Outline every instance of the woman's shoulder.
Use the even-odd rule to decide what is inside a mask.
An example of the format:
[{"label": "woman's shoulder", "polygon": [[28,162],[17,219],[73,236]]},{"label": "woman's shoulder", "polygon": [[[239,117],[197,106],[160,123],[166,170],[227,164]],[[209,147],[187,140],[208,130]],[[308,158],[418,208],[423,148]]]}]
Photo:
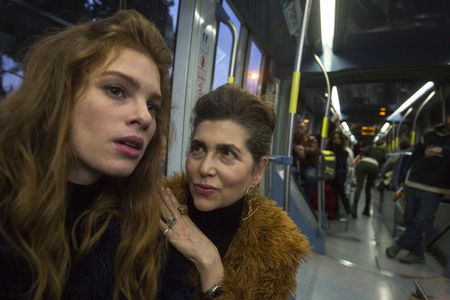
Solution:
[{"label": "woman's shoulder", "polygon": [[266,254],[270,255],[272,253],[277,256],[285,251],[286,255],[296,257],[302,259],[311,253],[309,242],[307,238],[284,210],[283,210],[277,205],[275,201],[265,198],[263,198],[258,209],[249,221],[249,231],[253,231],[255,238],[253,246],[261,248]]},{"label": "woman's shoulder", "polygon": [[[311,252],[308,240],[284,211],[278,207],[276,203],[263,197],[259,206],[253,215],[242,222],[237,234],[233,240],[224,259],[224,263],[226,274],[225,286],[232,286],[231,291],[237,296],[233,299],[243,298],[242,289],[248,292],[247,299],[253,299],[257,294],[261,299],[261,295],[278,295],[277,299],[281,299],[280,295],[286,296],[295,290],[295,275],[299,266]],[[266,300],[271,297],[262,297]]]}]

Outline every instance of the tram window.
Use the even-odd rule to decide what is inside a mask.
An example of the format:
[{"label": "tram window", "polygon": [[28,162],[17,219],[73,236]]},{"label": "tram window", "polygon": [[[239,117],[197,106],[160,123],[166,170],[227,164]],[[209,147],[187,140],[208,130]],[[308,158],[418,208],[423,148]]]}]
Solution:
[{"label": "tram window", "polygon": [[[228,73],[229,75],[230,60],[232,48],[232,36],[231,32],[227,26],[220,22],[217,38],[217,45],[216,49],[214,71],[212,88],[214,89],[226,83],[227,83]],[[227,1],[223,1],[222,5],[225,10],[238,31],[238,36],[235,38],[238,38],[240,29],[240,21],[234,13]]]},{"label": "tram window", "polygon": [[262,60],[262,53],[257,46],[252,40],[251,42],[250,51],[248,57],[247,72],[244,78],[244,88],[249,92],[253,94],[260,94],[260,83]]},{"label": "tram window", "polygon": [[159,0],[137,1],[130,2],[113,0],[107,2],[90,0],[82,1],[57,1],[43,0],[41,1],[6,1],[7,4],[0,4],[0,49],[0,99],[10,92],[20,84],[22,75],[22,69],[21,65],[23,50],[27,48],[28,43],[38,36],[57,28],[69,26],[82,20],[94,19],[107,16],[120,9],[135,9],[157,25],[162,34],[169,48],[173,51],[175,42],[175,33],[180,0],[171,0],[163,1]]},{"label": "tram window", "polygon": [[1,58],[0,63],[0,99],[9,94],[16,88],[19,86],[22,81],[23,73],[22,69],[20,64],[18,63],[7,54],[3,54],[0,58]]},{"label": "tram window", "polygon": [[170,15],[172,20],[173,32],[176,32],[177,29],[178,17],[179,8],[180,0],[176,0],[172,1],[172,6],[169,6],[169,15]]}]

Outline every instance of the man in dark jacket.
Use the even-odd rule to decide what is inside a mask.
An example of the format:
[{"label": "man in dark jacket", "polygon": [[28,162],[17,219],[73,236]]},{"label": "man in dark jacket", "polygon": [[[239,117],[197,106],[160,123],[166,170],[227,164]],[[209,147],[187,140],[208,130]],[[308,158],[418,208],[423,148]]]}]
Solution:
[{"label": "man in dark jacket", "polygon": [[405,198],[406,202],[405,215],[406,231],[397,239],[395,243],[386,249],[386,255],[390,258],[394,258],[402,248],[409,250],[408,254],[400,259],[400,263],[425,263],[424,255],[423,236],[424,230],[427,226],[431,226],[441,198],[445,195],[450,195],[450,109],[447,110],[446,124],[426,134],[424,138],[424,143],[416,146],[411,159],[411,166],[406,177],[405,186]]}]

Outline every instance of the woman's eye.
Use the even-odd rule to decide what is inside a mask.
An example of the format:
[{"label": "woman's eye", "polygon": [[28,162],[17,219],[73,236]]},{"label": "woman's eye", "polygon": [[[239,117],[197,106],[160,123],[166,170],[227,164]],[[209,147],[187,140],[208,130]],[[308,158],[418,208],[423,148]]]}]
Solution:
[{"label": "woman's eye", "polygon": [[115,85],[110,85],[106,87],[107,92],[112,96],[115,97],[120,97],[124,98],[125,97],[125,93],[123,89],[123,88],[120,87]]},{"label": "woman's eye", "polygon": [[223,149],[222,152],[223,156],[227,158],[228,159],[236,159],[237,157],[237,155],[232,150],[228,149]]},{"label": "woman's eye", "polygon": [[195,143],[196,144],[191,144],[189,151],[190,154],[195,157],[200,156],[204,153],[204,148],[202,146]]},{"label": "woman's eye", "polygon": [[147,108],[149,112],[153,115],[156,115],[160,110],[161,109],[160,106],[154,103],[150,102],[147,103]]}]

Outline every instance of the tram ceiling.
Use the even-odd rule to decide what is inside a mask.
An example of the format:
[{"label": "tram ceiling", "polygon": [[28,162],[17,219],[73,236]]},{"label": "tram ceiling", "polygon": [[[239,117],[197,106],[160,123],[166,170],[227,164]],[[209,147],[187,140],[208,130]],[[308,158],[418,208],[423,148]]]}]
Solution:
[{"label": "tram ceiling", "polygon": [[[450,1],[444,0],[421,1],[401,0],[336,0],[334,37],[332,48],[318,47],[314,50],[322,59],[329,74],[331,84],[338,87],[342,117],[350,122],[351,127],[357,128],[363,125],[380,125],[385,119],[379,115],[380,108],[385,107],[389,114],[427,81],[449,84],[450,78]],[[302,65],[302,87],[317,88],[324,86],[324,80],[319,68],[312,56],[306,50]]]},{"label": "tram ceiling", "polygon": [[[407,98],[416,88],[427,81],[448,82],[450,78],[450,1],[444,0],[336,0],[334,37],[332,48],[322,47],[320,13],[320,1],[313,1],[302,63],[302,88],[310,88],[323,89],[325,85],[324,77],[312,55],[312,51],[321,57],[329,74],[331,84],[336,85],[341,96],[341,111],[344,118],[356,123],[379,124],[385,120],[378,115],[379,107],[386,106],[390,112]],[[289,32],[283,12],[283,7],[288,1],[229,0],[238,11],[264,53],[290,73],[293,69],[296,44],[295,39]],[[306,0],[294,0],[300,3],[305,8]]]}]

